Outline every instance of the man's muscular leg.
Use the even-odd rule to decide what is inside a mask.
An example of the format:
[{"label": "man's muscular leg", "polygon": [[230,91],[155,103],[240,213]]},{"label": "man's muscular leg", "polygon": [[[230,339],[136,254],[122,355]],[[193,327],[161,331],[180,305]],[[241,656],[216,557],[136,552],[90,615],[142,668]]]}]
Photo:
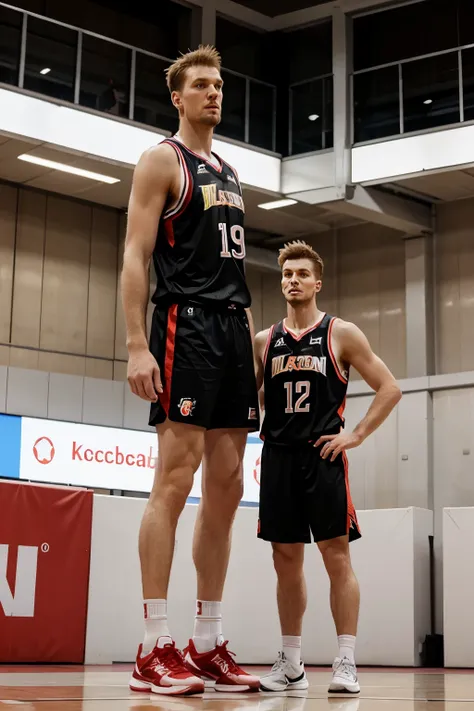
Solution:
[{"label": "man's muscular leg", "polygon": [[205,430],[199,427],[168,421],[157,427],[159,446],[158,460],[153,488],[141,524],[139,539],[139,547],[142,575],[143,595],[146,615],[144,653],[152,650],[158,637],[168,635],[166,602],[175,542],[175,534],[178,520],[193,484],[193,477],[203,457]]},{"label": "man's muscular leg", "polygon": [[193,545],[193,557],[197,573],[197,588],[198,610],[196,616],[194,638],[197,650],[203,652],[214,648],[217,638],[221,633],[221,603],[230,554],[233,522],[243,491],[243,469],[242,464],[247,438],[247,430],[212,430],[206,433],[205,440],[203,463],[202,496],[196,522]]},{"label": "man's muscular leg", "polygon": [[348,658],[350,662],[354,664],[354,653],[357,631],[360,601],[360,595],[359,584],[352,568],[349,545],[348,536],[338,538],[318,543],[330,581],[330,603],[339,643],[339,656]]}]

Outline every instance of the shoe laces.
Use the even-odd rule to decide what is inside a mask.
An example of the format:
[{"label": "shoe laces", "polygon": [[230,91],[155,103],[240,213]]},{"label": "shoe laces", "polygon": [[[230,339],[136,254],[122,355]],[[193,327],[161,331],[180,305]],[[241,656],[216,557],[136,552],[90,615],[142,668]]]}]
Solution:
[{"label": "shoe laces", "polygon": [[158,663],[164,664],[171,671],[177,672],[182,671],[185,666],[184,658],[180,650],[176,648],[175,642],[165,645],[160,651],[160,660]]},{"label": "shoe laces", "polygon": [[278,658],[274,664],[272,668],[272,672],[283,671],[284,671],[286,667],[287,661],[285,654],[283,652],[279,652],[278,654]]},{"label": "shoe laces", "polygon": [[351,664],[345,656],[344,658],[336,660],[334,664],[334,671],[336,671],[340,674],[342,674],[348,677],[356,676],[356,669],[355,665]]},{"label": "shoe laces", "polygon": [[222,643],[221,645],[217,645],[217,649],[219,654],[222,658],[228,664],[229,670],[233,672],[240,671],[240,669],[233,658],[237,655],[235,653],[227,649],[228,640]]}]

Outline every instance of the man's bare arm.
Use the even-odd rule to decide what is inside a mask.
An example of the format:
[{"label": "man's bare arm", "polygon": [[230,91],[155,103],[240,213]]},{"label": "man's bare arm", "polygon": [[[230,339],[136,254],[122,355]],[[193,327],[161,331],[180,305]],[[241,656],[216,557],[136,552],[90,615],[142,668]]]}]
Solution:
[{"label": "man's bare arm", "polygon": [[319,439],[316,445],[326,442],[321,452],[322,457],[326,458],[332,453],[332,461],[341,451],[358,446],[384,422],[403,395],[393,375],[386,365],[373,351],[366,337],[358,327],[351,323],[336,321],[333,331],[334,344],[341,360],[346,364],[355,368],[376,394],[367,413],[354,429],[352,433],[342,433],[338,435],[324,436]]},{"label": "man's bare arm", "polygon": [[263,385],[264,375],[264,362],[265,350],[269,331],[268,329],[260,332],[255,336],[254,347],[254,355],[255,373],[257,384],[257,389],[259,392]]},{"label": "man's bare arm", "polygon": [[129,352],[128,379],[132,391],[140,397],[149,401],[156,401],[162,389],[161,379],[157,362],[149,350],[146,329],[146,314],[149,297],[149,269],[158,229],[159,221],[172,187],[176,169],[176,157],[172,148],[166,145],[160,145],[150,149],[143,154],[135,169],[129,204],[127,230],[121,278],[122,303],[126,322],[127,346]]}]

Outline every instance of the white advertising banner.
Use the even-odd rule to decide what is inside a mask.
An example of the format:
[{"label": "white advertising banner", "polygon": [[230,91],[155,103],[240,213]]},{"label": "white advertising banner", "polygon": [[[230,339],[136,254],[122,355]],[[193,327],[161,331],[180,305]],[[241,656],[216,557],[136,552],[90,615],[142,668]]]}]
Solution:
[{"label": "white advertising banner", "polygon": [[[104,489],[117,489],[141,492],[151,492],[158,449],[157,436],[152,433],[23,417],[21,432],[20,479]],[[259,503],[259,478],[262,443],[257,434],[249,435],[244,462],[244,490],[243,503]],[[196,474],[190,497],[201,498],[201,468]]]}]

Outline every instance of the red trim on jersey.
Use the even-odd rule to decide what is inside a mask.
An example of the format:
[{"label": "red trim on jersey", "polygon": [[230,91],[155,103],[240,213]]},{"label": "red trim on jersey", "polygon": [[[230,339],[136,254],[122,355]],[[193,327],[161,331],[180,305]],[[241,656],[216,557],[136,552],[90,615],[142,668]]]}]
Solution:
[{"label": "red trim on jersey", "polygon": [[172,375],[175,350],[175,343],[177,319],[178,305],[174,304],[168,309],[167,331],[165,351],[165,359],[163,391],[160,401],[168,417],[169,414],[170,400],[172,380]]},{"label": "red trim on jersey", "polygon": [[344,399],[337,413],[341,419],[343,422],[344,420],[344,415],[346,404],[346,397],[344,397]]},{"label": "red trim on jersey", "polygon": [[164,221],[164,227],[168,242],[171,247],[174,247],[175,243],[175,239],[173,223],[173,218],[169,218],[171,219]]},{"label": "red trim on jersey", "polygon": [[328,348],[332,362],[339,379],[344,383],[347,384],[348,380],[343,375],[340,370],[339,366],[336,360],[332,347],[331,339],[333,326],[336,319],[334,317],[330,323],[329,327],[328,336]]},{"label": "red trim on jersey", "polygon": [[326,315],[325,312],[322,317],[318,322],[301,333],[297,337],[291,330],[287,328],[285,324],[285,320],[283,320],[283,328],[285,332],[292,336],[293,340],[299,341],[306,335],[318,327],[319,327]]},{"label": "red trim on jersey", "polygon": [[275,325],[272,325],[268,334],[265,348],[264,352],[263,363],[265,369],[267,357],[270,345],[273,335],[275,327]]},{"label": "red trim on jersey", "polygon": [[346,526],[347,528],[346,533],[348,536],[352,523],[359,533],[360,535],[360,530],[354,505],[353,504],[350,492],[349,479],[349,466],[347,456],[345,451],[343,451],[342,455],[344,467],[347,504],[347,522]]},{"label": "red trim on jersey", "polygon": [[[182,144],[190,153],[204,162],[209,164],[212,167],[219,172],[222,172],[224,162],[217,153],[212,152],[212,155],[216,157],[220,163],[219,167],[215,166],[212,162],[200,155],[196,153],[183,143]],[[173,139],[176,140],[178,139]]]},{"label": "red trim on jersey", "polygon": [[184,175],[184,185],[178,201],[174,207],[164,213],[163,219],[166,223],[167,220],[174,220],[181,216],[190,203],[193,192],[193,178],[180,147],[171,141],[162,141],[173,147],[177,155],[179,163]]}]

